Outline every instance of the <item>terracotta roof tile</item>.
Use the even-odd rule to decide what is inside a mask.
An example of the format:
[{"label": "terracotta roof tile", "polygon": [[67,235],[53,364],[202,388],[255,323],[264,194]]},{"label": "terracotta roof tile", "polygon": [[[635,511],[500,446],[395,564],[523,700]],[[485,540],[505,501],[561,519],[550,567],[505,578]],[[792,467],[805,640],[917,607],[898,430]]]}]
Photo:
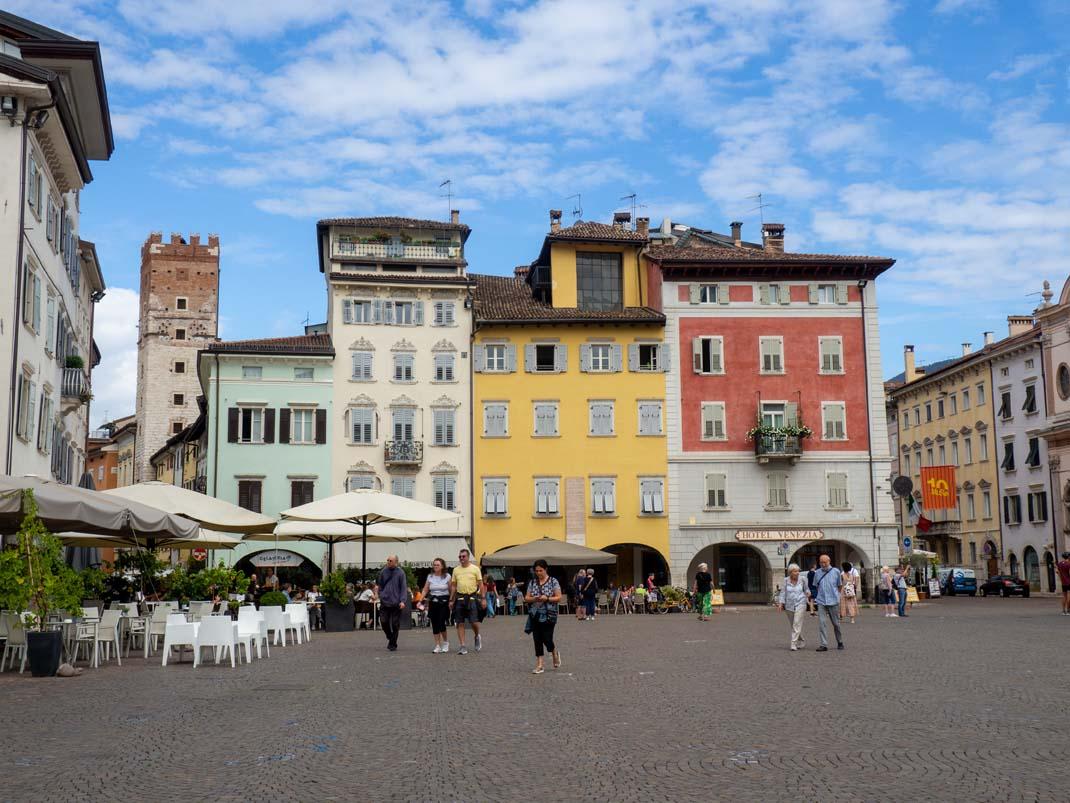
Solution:
[{"label": "terracotta roof tile", "polygon": [[682,247],[658,245],[648,249],[647,254],[650,259],[666,264],[717,262],[726,263],[753,262],[777,263],[794,262],[817,263],[876,263],[890,265],[895,261],[889,257],[833,254],[815,254],[788,252],[777,253],[760,249],[713,246]]},{"label": "terracotta roof tile", "polygon": [[631,229],[592,221],[577,221],[572,226],[548,233],[547,238],[551,240],[573,240],[646,243],[649,237]]},{"label": "terracotta roof tile", "polygon": [[215,352],[260,353],[318,354],[333,355],[334,351],[330,336],[326,333],[273,338],[226,341],[209,344],[206,350]]},{"label": "terracotta roof tile", "polygon": [[469,274],[475,283],[475,313],[477,321],[486,323],[521,322],[622,322],[663,324],[665,319],[662,314],[648,307],[631,307],[616,311],[586,311],[575,308],[555,308],[533,297],[531,288],[523,279],[510,276],[500,276]]},{"label": "terracotta roof tile", "polygon": [[334,225],[342,225],[358,227],[374,227],[470,231],[468,225],[444,221],[392,216],[375,216],[369,217],[333,218],[323,219],[318,222],[319,226]]}]

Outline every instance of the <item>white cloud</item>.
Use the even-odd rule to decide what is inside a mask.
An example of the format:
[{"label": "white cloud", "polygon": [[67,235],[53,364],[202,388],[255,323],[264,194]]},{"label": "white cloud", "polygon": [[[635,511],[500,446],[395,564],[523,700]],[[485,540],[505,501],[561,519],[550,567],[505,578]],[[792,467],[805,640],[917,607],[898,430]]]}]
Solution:
[{"label": "white cloud", "polygon": [[1017,57],[1011,65],[1005,70],[997,70],[990,73],[988,77],[990,80],[1005,81],[1014,80],[1046,66],[1052,62],[1054,58],[1052,54],[1025,54]]},{"label": "white cloud", "polygon": [[155,121],[149,114],[141,112],[125,112],[113,111],[110,116],[114,135],[119,139],[132,140],[138,138],[143,128],[153,125]]},{"label": "white cloud", "polygon": [[993,9],[993,4],[992,0],[939,0],[934,8],[934,13],[949,15],[964,12],[987,12]]},{"label": "white cloud", "polygon": [[139,316],[139,296],[136,290],[119,287],[109,287],[104,297],[95,307],[93,336],[101,354],[101,363],[92,371],[92,390],[94,397],[91,408],[94,427],[108,420],[134,413],[135,409],[137,370],[137,323]]},{"label": "white cloud", "polygon": [[215,0],[119,0],[118,10],[130,24],[146,30],[165,30],[172,35],[187,36],[222,33],[238,38],[257,39],[290,30],[314,26],[336,17],[348,4],[340,0],[318,0],[314,3],[295,3],[290,0],[229,0],[222,2]]}]

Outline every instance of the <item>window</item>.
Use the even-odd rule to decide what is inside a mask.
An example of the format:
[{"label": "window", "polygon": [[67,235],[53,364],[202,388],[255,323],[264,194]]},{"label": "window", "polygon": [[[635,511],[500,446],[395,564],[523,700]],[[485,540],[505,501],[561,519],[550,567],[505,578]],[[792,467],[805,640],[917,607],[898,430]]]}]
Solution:
[{"label": "window", "polygon": [[537,478],[535,482],[535,515],[540,516],[555,516],[559,514],[559,496],[560,480],[556,478]]},{"label": "window", "polygon": [[354,351],[352,355],[352,379],[358,381],[372,381],[372,375],[373,352],[367,351]]},{"label": "window", "polygon": [[23,322],[38,334],[41,330],[41,310],[42,282],[41,278],[31,267],[28,261],[24,263],[23,274]]},{"label": "window", "polygon": [[1065,363],[1061,363],[1057,370],[1057,387],[1060,397],[1064,400],[1070,398],[1070,368]]},{"label": "window", "polygon": [[375,440],[375,410],[371,407],[353,407],[349,409],[351,442],[355,444],[373,444]]},{"label": "window", "polygon": [[914,413],[914,425],[919,427],[921,422],[920,413],[920,407],[916,406],[913,411]]},{"label": "window", "polygon": [[535,344],[528,347],[533,358],[533,366],[532,370],[536,372],[555,372],[557,370],[557,355],[559,347],[553,344]]},{"label": "window", "polygon": [[660,515],[664,513],[664,478],[641,478],[640,483],[640,511],[642,515]]},{"label": "window", "polygon": [[40,217],[41,207],[42,185],[42,175],[35,159],[32,156],[29,161],[28,192],[28,203],[38,218]]},{"label": "window", "polygon": [[1001,462],[1001,468],[1005,471],[1015,471],[1015,465],[1014,444],[1012,439],[1008,441],[1004,442],[1004,456]]},{"label": "window", "polygon": [[1020,524],[1022,519],[1021,498],[1017,493],[1012,494],[1008,494],[1003,497],[1003,519],[1005,524],[1012,525]]},{"label": "window", "polygon": [[973,461],[972,439],[967,436],[963,440],[965,455],[965,463],[970,465]]},{"label": "window", "polygon": [[621,255],[608,253],[592,253],[576,252],[577,286],[577,306],[583,311],[610,311],[623,309]]},{"label": "window", "polygon": [[980,461],[987,461],[989,458],[987,435],[983,433],[979,435],[979,441]]},{"label": "window", "polygon": [[591,512],[596,515],[611,515],[615,513],[615,478],[591,478]]},{"label": "window", "polygon": [[903,429],[909,429],[909,412],[903,412]]},{"label": "window", "polygon": [[179,360],[174,362],[174,373],[179,374],[184,374],[185,372],[186,365],[185,361]]},{"label": "window", "polygon": [[820,372],[828,374],[836,374],[843,373],[842,337],[819,337],[820,359],[821,359]]},{"label": "window", "polygon": [[1025,359],[1024,366],[1026,370],[1030,370],[1034,368],[1034,361],[1031,357],[1030,359]]},{"label": "window", "polygon": [[47,298],[46,311],[46,332],[45,351],[51,355],[55,353],[56,348],[57,318],[56,300],[50,293]]},{"label": "window", "polygon": [[54,403],[43,388],[41,395],[40,409],[38,425],[37,448],[47,454],[51,449],[51,444],[53,436],[54,420]]},{"label": "window", "polygon": [[640,401],[638,404],[638,419],[639,423],[638,430],[638,435],[654,436],[663,434],[662,415],[662,402],[658,401]]},{"label": "window", "polygon": [[592,372],[608,372],[612,370],[612,355],[613,347],[609,344],[589,344],[587,348],[589,356],[589,370]]},{"label": "window", "polygon": [[433,326],[446,326],[450,327],[455,325],[455,306],[454,302],[439,301],[434,303],[433,307],[434,311]]},{"label": "window", "polygon": [[314,368],[310,367],[294,367],[294,381],[312,381],[314,378]]},{"label": "window", "polygon": [[667,369],[667,358],[666,345],[659,343],[637,343],[629,345],[629,370],[635,372],[660,372]]},{"label": "window", "polygon": [[937,404],[937,416],[940,420],[944,417],[945,411],[945,404],[943,399],[938,399]]},{"label": "window", "polygon": [[704,285],[698,285],[698,289],[699,303],[705,303],[712,304],[718,302],[718,286],[715,284],[706,284]]},{"label": "window", "polygon": [[824,402],[822,406],[823,434],[823,440],[846,440],[845,414],[845,404],[841,402]]},{"label": "window", "polygon": [[433,423],[433,444],[437,446],[451,446],[456,445],[455,434],[455,409],[435,409],[432,411]]},{"label": "window", "polygon": [[410,382],[414,381],[414,356],[411,354],[394,354],[393,359],[394,367],[393,376],[394,382]]},{"label": "window", "polygon": [[456,478],[453,476],[440,476],[433,477],[433,487],[434,505],[439,508],[451,511],[456,511]]},{"label": "window", "polygon": [[848,483],[848,475],[843,472],[831,472],[827,474],[827,506],[831,509],[849,509],[847,481]]},{"label": "window", "polygon": [[710,473],[705,475],[706,501],[706,507],[709,509],[727,509],[726,488],[726,483],[727,475],[719,473]]},{"label": "window", "polygon": [[789,500],[787,483],[788,479],[786,473],[777,472],[767,475],[767,509],[785,509],[789,508]]},{"label": "window", "polygon": [[488,479],[483,481],[484,516],[506,516],[508,512],[507,507],[507,498],[508,482],[504,479]]},{"label": "window", "polygon": [[262,512],[262,483],[258,480],[240,480],[238,483],[238,506],[251,511],[259,513]]},{"label": "window", "polygon": [[957,398],[956,394],[952,393],[949,397],[950,413],[951,415],[955,415],[958,411]]},{"label": "window", "polygon": [[483,407],[483,433],[485,437],[508,437],[508,402],[484,402]]},{"label": "window", "polygon": [[935,465],[933,449],[931,447],[926,449],[926,456],[928,465],[931,466]]},{"label": "window", "polygon": [[434,372],[434,381],[439,382],[453,382],[455,378],[454,365],[455,367],[455,355],[452,353],[436,353],[433,358]]},{"label": "window", "polygon": [[174,339],[177,341],[182,341],[186,340],[186,329],[180,327],[175,329]]},{"label": "window", "polygon": [[312,502],[314,499],[314,482],[310,480],[296,480],[291,482],[291,507],[294,507]]},{"label": "window", "polygon": [[1047,504],[1047,492],[1042,490],[1029,491],[1027,498],[1027,505],[1029,521],[1037,523],[1048,521]]},{"label": "window", "polygon": [[954,466],[959,466],[959,449],[957,441],[952,441],[951,446],[951,453],[952,459],[951,461]]},{"label": "window", "polygon": [[614,434],[614,401],[590,401],[589,406],[589,436],[610,436]]},{"label": "window", "polygon": [[412,477],[393,477],[391,480],[391,493],[395,495],[410,499],[414,499],[415,487],[415,479]]},{"label": "window", "polygon": [[1003,377],[1007,377],[1009,374],[1009,369],[1008,367],[1004,367],[1000,369],[1002,378]]},{"label": "window", "polygon": [[782,402],[761,402],[761,414],[762,424],[766,426],[779,428],[785,426],[788,422],[787,404]]},{"label": "window", "polygon": [[365,323],[373,323],[373,306],[371,300],[343,299],[343,322],[356,324]]},{"label": "window", "polygon": [[946,465],[946,448],[944,444],[940,444],[938,447],[938,454],[939,460],[938,465]]},{"label": "window", "polygon": [[262,378],[263,370],[261,366],[242,366],[242,379],[247,380],[258,380]]},{"label": "window", "polygon": [[973,521],[976,517],[975,500],[975,494],[971,491],[966,494],[966,518]]},{"label": "window", "polygon": [[982,494],[982,505],[983,517],[989,520],[992,516],[991,492],[986,490]]},{"label": "window", "polygon": [[759,298],[759,303],[764,304],[786,304],[790,303],[790,290],[788,286],[784,286],[777,284],[758,284]]},{"label": "window", "polygon": [[509,352],[509,347],[505,344],[488,344],[484,346],[484,370],[490,372],[505,372],[510,370],[507,366],[507,356]]},{"label": "window", "polygon": [[346,491],[365,490],[375,490],[375,475],[370,473],[355,473],[347,476],[346,481]]},{"label": "window", "polygon": [[239,443],[263,443],[263,409],[259,407],[244,407],[239,409]]},{"label": "window", "polygon": [[1040,466],[1040,460],[1039,437],[1030,437],[1028,443],[1029,448],[1026,460],[1026,465],[1031,468],[1036,468]]},{"label": "window", "polygon": [[24,440],[29,441],[30,439],[35,419],[36,395],[36,383],[20,372],[18,379],[19,384],[18,397],[18,406],[16,418],[16,434]]},{"label": "window", "polygon": [[188,310],[188,299],[185,297],[177,297],[175,302],[175,306],[176,310],[180,311],[184,311]]},{"label": "window", "polygon": [[933,420],[932,411],[932,406],[931,402],[925,402],[925,418],[926,422],[930,422]]},{"label": "window", "polygon": [[296,408],[291,410],[291,425],[290,442],[296,444],[309,444],[315,442],[315,409],[309,408]]},{"label": "window", "polygon": [[1001,402],[998,412],[998,416],[1003,420],[1007,420],[1013,418],[1011,395],[1010,391],[1003,391],[1001,394]]},{"label": "window", "polygon": [[56,230],[56,205],[50,193],[47,197],[46,222],[46,240],[52,244],[54,250],[56,249],[58,237],[58,232]]},{"label": "window", "polygon": [[[422,306],[419,302],[403,301],[388,301],[384,303],[384,315],[386,323],[393,323],[397,325],[418,325],[422,323],[422,316],[417,310],[422,310]],[[392,321],[390,311],[391,305],[393,308]]]},{"label": "window", "polygon": [[1027,414],[1034,414],[1038,411],[1036,399],[1036,389],[1035,385],[1026,385],[1026,397],[1022,409]]},{"label": "window", "polygon": [[832,284],[819,284],[816,289],[817,303],[822,304],[833,304],[837,303],[836,285]]},{"label": "window", "polygon": [[783,373],[784,369],[783,344],[783,337],[760,337],[761,369],[761,373]]},{"label": "window", "polygon": [[184,406],[185,402],[184,395],[183,393],[173,393],[173,406]]},{"label": "window", "polygon": [[905,453],[902,458],[902,462],[903,468],[902,474],[906,476],[910,476],[910,466],[911,468],[910,455]]},{"label": "window", "polygon": [[725,402],[703,402],[701,406],[702,440],[726,440]]},{"label": "window", "polygon": [[559,435],[558,426],[558,402],[534,402],[534,435],[544,437]]},{"label": "window", "polygon": [[410,407],[399,407],[392,410],[392,420],[393,440],[400,441],[410,442],[414,440],[415,419],[415,409]]},{"label": "window", "polygon": [[976,400],[977,406],[982,406],[986,403],[985,396],[985,387],[983,383],[976,386]]},{"label": "window", "polygon": [[695,373],[706,374],[719,374],[724,373],[723,353],[723,338],[719,336],[695,337],[692,342],[693,348],[693,367]]}]

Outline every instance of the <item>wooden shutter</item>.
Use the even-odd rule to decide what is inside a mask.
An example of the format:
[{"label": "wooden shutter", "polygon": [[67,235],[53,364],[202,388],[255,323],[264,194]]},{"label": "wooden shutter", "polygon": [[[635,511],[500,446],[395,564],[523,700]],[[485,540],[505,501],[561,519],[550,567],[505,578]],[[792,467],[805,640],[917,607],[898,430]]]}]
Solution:
[{"label": "wooden shutter", "polygon": [[483,345],[474,345],[472,353],[473,364],[473,371],[478,373],[485,371],[485,349]]},{"label": "wooden shutter", "polygon": [[789,403],[791,402],[785,404],[785,423],[789,426],[796,426],[798,419],[798,407],[797,403]]},{"label": "wooden shutter", "polygon": [[568,354],[566,345],[562,344],[559,344],[554,346],[554,362],[555,372],[561,373],[567,371]]},{"label": "wooden shutter", "polygon": [[615,372],[621,372],[623,367],[622,350],[622,346],[618,344],[612,344],[610,348],[611,370]]},{"label": "wooden shutter", "polygon": [[239,435],[239,418],[240,412],[238,407],[230,407],[227,412],[227,441],[230,443],[237,443]]},{"label": "wooden shutter", "polygon": [[423,325],[424,321],[424,309],[422,301],[413,301],[413,321],[414,325]]},{"label": "wooden shutter", "polygon": [[290,434],[291,412],[290,408],[281,408],[279,412],[279,443],[289,443],[291,438]]},{"label": "wooden shutter", "polygon": [[525,372],[535,372],[536,366],[536,356],[535,358],[536,349],[534,344],[526,344],[524,347],[524,352]]},{"label": "wooden shutter", "polygon": [[238,486],[238,506],[244,509],[249,509],[249,481],[239,481]]},{"label": "wooden shutter", "polygon": [[811,304],[819,304],[818,290],[818,286],[815,282],[808,285],[808,302]]},{"label": "wooden shutter", "polygon": [[835,292],[836,296],[836,303],[842,305],[847,304],[848,298],[848,292],[847,283],[841,282],[836,284],[836,288]]},{"label": "wooden shutter", "polygon": [[580,344],[580,372],[590,372],[591,368],[591,348],[590,344]]},{"label": "wooden shutter", "polygon": [[516,372],[517,368],[517,359],[516,346],[512,344],[508,344],[505,349],[506,353],[506,368],[509,373]]},{"label": "wooden shutter", "polygon": [[717,300],[719,304],[728,304],[730,300],[729,289],[728,284],[717,284]]},{"label": "wooden shutter", "polygon": [[353,302],[348,299],[344,299],[342,303],[343,315],[343,323],[349,324],[354,322],[353,309]]},{"label": "wooden shutter", "polygon": [[261,500],[262,484],[258,481],[253,481],[249,483],[250,487],[249,497],[250,509],[258,513],[262,511],[262,498]]},{"label": "wooden shutter", "polygon": [[790,286],[785,284],[780,284],[779,286],[778,295],[780,304],[787,305],[791,303],[791,299]]},{"label": "wooden shutter", "polygon": [[327,414],[326,409],[316,409],[315,414],[315,442],[318,444],[326,444]]},{"label": "wooden shutter", "polygon": [[688,286],[689,300],[691,304],[696,304],[700,303],[701,297],[701,285],[697,284],[692,284]]},{"label": "wooden shutter", "polygon": [[759,300],[761,304],[770,304],[770,299],[769,284],[758,284],[759,294]]},{"label": "wooden shutter", "polygon": [[702,373],[702,338],[698,337],[692,338],[693,354],[693,369],[695,373]]},{"label": "wooden shutter", "polygon": [[663,342],[658,344],[657,355],[657,366],[659,372],[667,373],[670,369],[671,356],[671,350],[668,343]]},{"label": "wooden shutter", "polygon": [[275,412],[274,408],[265,408],[263,412],[263,443],[275,443]]},{"label": "wooden shutter", "polygon": [[291,502],[290,507],[292,508],[303,504],[302,482],[294,481],[291,484]]},{"label": "wooden shutter", "polygon": [[638,369],[639,363],[639,345],[634,343],[628,345],[628,370],[635,373]]}]

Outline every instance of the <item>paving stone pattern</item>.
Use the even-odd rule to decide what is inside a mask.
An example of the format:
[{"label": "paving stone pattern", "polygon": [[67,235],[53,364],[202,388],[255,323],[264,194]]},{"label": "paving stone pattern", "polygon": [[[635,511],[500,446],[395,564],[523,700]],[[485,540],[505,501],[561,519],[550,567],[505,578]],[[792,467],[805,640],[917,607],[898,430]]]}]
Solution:
[{"label": "paving stone pattern", "polygon": [[432,655],[429,631],[403,631],[398,653],[387,653],[381,633],[316,634],[310,645],[272,649],[272,658],[241,667],[172,665],[135,658],[71,679],[36,680],[9,672],[0,675],[0,801],[210,800],[496,801],[534,796],[557,801],[810,800],[1067,800],[1070,759],[1070,617],[1059,616],[1051,599],[947,599],[917,607],[907,620],[886,619],[876,610],[864,610],[858,625],[845,625],[847,650],[816,653],[816,619],[806,618],[807,651],[789,652],[787,618],[766,608],[726,612],[705,625],[683,615],[607,617],[583,625],[563,616],[557,631],[566,666],[533,677],[531,646],[518,616],[488,622],[483,653]]}]

